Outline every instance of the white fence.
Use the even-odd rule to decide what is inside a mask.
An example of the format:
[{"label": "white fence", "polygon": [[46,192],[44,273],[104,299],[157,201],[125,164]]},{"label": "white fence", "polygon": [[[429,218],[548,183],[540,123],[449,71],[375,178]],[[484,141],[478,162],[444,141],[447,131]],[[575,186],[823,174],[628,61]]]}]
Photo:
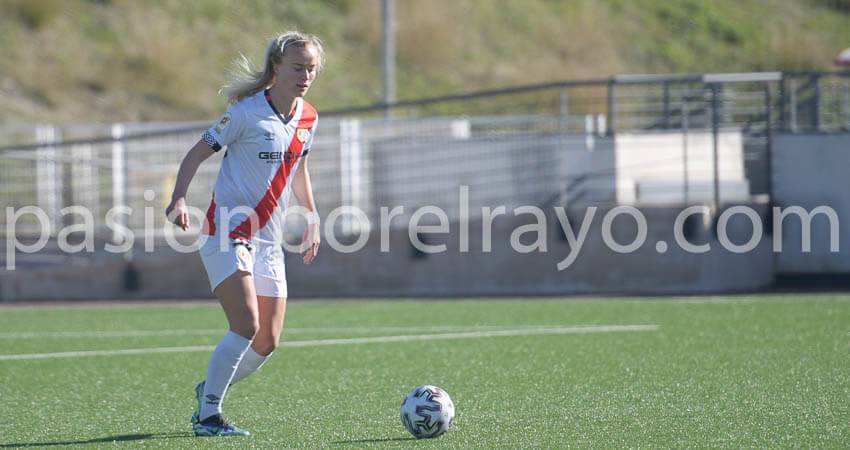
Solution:
[{"label": "white fence", "polygon": [[[377,218],[381,207],[405,206],[411,208],[432,204],[446,208],[450,215],[456,214],[459,185],[469,186],[471,207],[545,203],[566,186],[565,176],[570,170],[565,154],[592,151],[597,134],[595,118],[531,116],[527,117],[453,118],[394,120],[325,119],[319,127],[309,161],[317,207],[324,213],[344,204],[362,209],[369,218]],[[161,225],[181,159],[200,136],[204,123],[178,123],[170,124],[116,124],[86,127],[85,131],[114,136],[114,141],[62,144],[63,138],[82,134],[77,127],[34,126],[30,130],[42,147],[0,152],[0,206],[3,210],[3,233],[10,218],[5,210],[36,206],[45,212],[53,235],[64,226],[85,220],[77,214],[61,213],[67,206],[80,205],[91,211],[97,231],[107,238],[113,230],[106,226],[107,211],[119,205],[127,205],[133,213],[118,215],[115,221],[133,230],[143,230],[152,207],[156,225]],[[202,209],[207,207],[223,152],[202,164],[191,185],[188,195],[189,204]],[[16,220],[16,231],[35,231],[38,221],[34,215],[24,215]],[[567,132],[566,126],[587,128],[585,133]],[[151,134],[139,139],[141,133]]]}]

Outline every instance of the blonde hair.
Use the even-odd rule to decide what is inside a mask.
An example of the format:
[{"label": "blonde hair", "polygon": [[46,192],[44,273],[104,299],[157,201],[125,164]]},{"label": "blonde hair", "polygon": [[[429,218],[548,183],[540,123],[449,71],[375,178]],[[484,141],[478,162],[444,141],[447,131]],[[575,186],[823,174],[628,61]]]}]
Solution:
[{"label": "blonde hair", "polygon": [[261,71],[255,67],[249,58],[242,54],[234,63],[234,68],[229,74],[227,82],[220,91],[227,99],[229,103],[235,103],[271,86],[274,80],[274,73],[273,66],[280,63],[287,49],[294,47],[305,47],[310,44],[315,48],[318,54],[318,62],[317,73],[324,66],[324,53],[322,41],[316,36],[296,31],[288,31],[280,34],[270,39],[266,50],[264,67]]}]

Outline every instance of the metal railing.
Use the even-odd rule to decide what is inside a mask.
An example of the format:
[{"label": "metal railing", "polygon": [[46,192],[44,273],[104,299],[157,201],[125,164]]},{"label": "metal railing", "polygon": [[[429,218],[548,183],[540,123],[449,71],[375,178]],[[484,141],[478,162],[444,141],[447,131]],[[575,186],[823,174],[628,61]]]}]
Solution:
[{"label": "metal railing", "polygon": [[[785,73],[771,72],[748,74],[662,75],[619,75],[608,79],[565,81],[325,111],[311,158],[315,195],[321,212],[343,205],[357,206],[376,224],[382,207],[406,206],[406,215],[421,205],[438,204],[454,219],[460,206],[459,186],[468,186],[470,209],[501,206],[669,201],[683,203],[719,201],[733,191],[750,195],[771,194],[769,161],[773,132],[836,132],[850,130],[850,72]],[[66,207],[79,204],[91,210],[99,235],[105,240],[114,237],[114,227],[107,226],[106,213],[117,205],[127,205],[135,212],[114,219],[130,229],[142,229],[150,219],[160,225],[179,162],[209,123],[0,126],[0,209],[17,211],[32,204],[46,211],[55,237],[60,227],[79,223],[87,218],[61,212]],[[206,209],[217,171],[217,163],[204,163],[188,191],[190,204]],[[34,216],[22,216],[16,223],[18,233],[37,224]],[[4,215],[1,231],[6,232],[10,216]],[[389,107],[393,119],[382,117]],[[340,226],[350,229],[350,222],[342,221]]]}]

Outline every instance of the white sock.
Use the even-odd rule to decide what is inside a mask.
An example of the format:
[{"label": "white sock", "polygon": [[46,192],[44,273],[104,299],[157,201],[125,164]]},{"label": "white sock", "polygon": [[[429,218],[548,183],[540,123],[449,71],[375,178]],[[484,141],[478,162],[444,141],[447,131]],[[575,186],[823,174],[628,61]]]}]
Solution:
[{"label": "white sock", "polygon": [[201,420],[216,414],[220,414],[223,400],[228,386],[245,352],[250,348],[252,341],[232,331],[228,331],[216,347],[210,359],[204,388],[202,406],[199,416]]},{"label": "white sock", "polygon": [[266,356],[263,356],[257,353],[253,348],[249,347],[243,356],[235,373],[230,383],[231,385],[235,384],[258,370],[259,370],[266,361],[273,353]]}]

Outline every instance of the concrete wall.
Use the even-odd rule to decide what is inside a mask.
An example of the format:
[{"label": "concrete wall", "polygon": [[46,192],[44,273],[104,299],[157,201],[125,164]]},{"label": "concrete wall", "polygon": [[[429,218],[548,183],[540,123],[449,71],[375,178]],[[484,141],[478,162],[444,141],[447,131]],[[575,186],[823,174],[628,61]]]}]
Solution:
[{"label": "concrete wall", "polygon": [[[617,133],[616,138],[616,178],[617,200],[619,204],[665,205],[713,201],[714,175],[713,137],[711,132],[645,132],[641,133]],[[721,203],[749,201],[749,188],[744,169],[744,149],[741,131],[720,131],[718,138],[718,155],[719,191]]]},{"label": "concrete wall", "polygon": [[579,141],[575,140],[566,141],[562,163],[563,180],[566,180],[569,193],[565,198],[565,203],[580,204],[594,204],[613,205],[616,201],[616,157],[617,153],[614,139],[610,137],[601,137],[588,134]]},{"label": "concrete wall", "polygon": [[777,254],[777,270],[782,273],[850,273],[850,188],[847,183],[850,172],[850,134],[789,134],[781,133],[774,136],[773,153],[773,199],[778,207],[800,206],[810,211],[821,204],[835,209],[839,221],[840,251],[834,253],[830,251],[828,238],[830,234],[828,222],[822,215],[812,221],[812,236],[811,253],[802,252],[802,232],[800,220],[792,217],[786,218],[782,228],[783,251]]},{"label": "concrete wall", "polygon": [[[380,139],[369,142],[371,191],[375,193],[371,206],[397,206],[418,207],[443,201],[449,211],[455,211],[458,185],[470,186],[470,205],[510,205],[537,204],[563,189],[570,189],[568,200],[577,199],[583,204],[596,203],[646,205],[666,205],[689,204],[713,201],[714,177],[713,136],[708,132],[665,132],[619,133],[613,138],[592,135],[527,133],[465,137],[434,136],[413,140],[408,137]],[[719,190],[722,203],[750,201],[750,188],[745,169],[743,136],[739,130],[726,130],[719,133]]]},{"label": "concrete wall", "polygon": [[494,206],[542,205],[581,175],[594,174],[577,186],[582,202],[614,202],[614,148],[612,139],[595,137],[590,141],[584,136],[550,133],[508,134],[510,135],[459,138],[435,137],[424,139],[389,139],[369,143],[369,177],[374,183],[370,189],[373,193],[371,211],[377,211],[381,207],[403,206],[410,210],[427,205],[438,205],[452,217],[457,217],[459,190],[460,185],[469,186],[469,205],[474,208],[469,216],[476,217],[481,206]]},{"label": "concrete wall", "polygon": [[[492,253],[482,253],[480,241],[480,224],[473,223],[470,230],[471,242],[469,253],[459,253],[457,234],[434,236],[430,244],[447,244],[447,253],[422,256],[412,250],[406,232],[392,235],[390,253],[379,253],[374,244],[362,253],[347,255],[325,252],[316,267],[304,267],[297,261],[287,260],[292,295],[446,295],[598,294],[629,293],[633,294],[700,293],[754,290],[769,285],[773,279],[773,262],[768,242],[762,241],[754,251],[746,254],[733,254],[721,248],[710,227],[696,227],[691,238],[694,243],[710,243],[712,251],[705,254],[690,254],[675,246],[671,229],[678,209],[657,208],[642,210],[648,221],[648,236],[645,244],[635,253],[619,254],[607,248],[602,240],[601,225],[605,210],[600,209],[593,220],[586,242],[572,266],[559,272],[556,265],[570,254],[569,244],[561,238],[560,224],[552,214],[548,216],[548,247],[546,253],[518,254],[510,245],[510,234],[517,226],[528,223],[528,218],[507,216],[494,221]],[[614,222],[613,236],[621,243],[628,243],[636,234],[631,220],[622,216]],[[744,220],[733,220],[728,227],[731,240],[740,243],[749,238],[749,224]],[[655,250],[657,241],[669,243],[669,250],[661,255]],[[584,209],[569,212],[571,219],[581,222]]]},{"label": "concrete wall", "polygon": [[[35,300],[85,300],[139,298],[171,299],[212,297],[201,260],[196,253],[181,254],[167,248],[161,248],[150,254],[143,253],[141,247],[137,247],[135,260],[130,265],[119,255],[102,253],[102,246],[97,245],[98,254],[77,258],[88,262],[80,264],[22,265],[11,271],[0,271],[0,301]],[[128,285],[137,284],[138,290],[127,290]]]},{"label": "concrete wall", "polygon": [[[761,242],[754,251],[744,254],[734,254],[721,248],[711,228],[698,219],[689,229],[689,240],[697,244],[709,242],[713,249],[707,254],[690,254],[678,248],[673,239],[672,224],[679,210],[668,208],[642,209],[648,223],[648,236],[645,244],[633,254],[619,254],[609,249],[602,241],[601,224],[606,210],[600,208],[592,220],[584,246],[572,266],[560,272],[556,265],[569,255],[571,250],[552,211],[547,214],[547,253],[518,254],[510,245],[510,235],[518,226],[530,223],[528,215],[514,216],[512,210],[494,220],[492,231],[492,252],[483,252],[481,223],[474,221],[470,224],[470,247],[468,253],[460,253],[458,243],[459,227],[452,222],[449,234],[429,236],[429,244],[447,244],[446,253],[426,255],[412,248],[406,229],[393,231],[390,238],[390,252],[382,253],[379,248],[379,235],[374,232],[364,250],[349,254],[337,253],[325,244],[314,266],[303,266],[298,255],[286,255],[290,297],[449,296],[483,295],[602,294],[628,293],[633,294],[704,293],[755,290],[769,285],[773,279],[773,257],[767,241]],[[117,262],[95,267],[59,268],[0,273],[0,293],[3,301],[28,299],[157,298],[210,297],[205,274],[197,254],[177,254],[169,250],[160,250],[153,254],[137,253],[134,265],[138,272],[139,291],[124,292],[125,265]],[[613,222],[612,234],[621,245],[630,242],[635,236],[634,222],[624,215]],[[751,234],[748,221],[735,219],[728,226],[730,238],[737,243],[746,241]],[[580,209],[567,211],[577,231],[585,211]],[[669,250],[662,254],[655,249],[658,241],[667,242]],[[534,236],[526,234],[524,243],[529,244]]]},{"label": "concrete wall", "polygon": [[[457,222],[451,224],[452,234],[431,236],[430,244],[447,243],[447,253],[426,256],[412,248],[405,226],[392,230],[390,253],[381,253],[376,232],[363,250],[352,254],[336,253],[325,245],[315,266],[303,267],[297,254],[287,256],[290,290],[292,297],[325,296],[516,295],[591,293],[700,293],[755,290],[770,284],[776,270],[768,236],[751,253],[735,254],[721,249],[711,226],[691,226],[692,241],[712,243],[713,250],[706,254],[689,254],[675,246],[671,229],[679,207],[645,205],[679,203],[687,168],[691,192],[710,192],[710,134],[692,133],[688,138],[688,163],[684,163],[681,133],[618,136],[616,141],[610,138],[536,133],[481,137],[460,134],[403,142],[394,137],[372,141],[368,152],[372,201],[381,206],[405,205],[408,216],[419,206],[434,204],[452,213],[457,207],[458,185],[470,185],[471,251],[459,253]],[[0,300],[94,298],[168,298],[211,297],[199,256],[161,249],[152,255],[137,251],[133,266],[139,287],[138,291],[126,292],[127,266],[119,259],[105,259],[91,265],[38,267],[0,273]],[[600,224],[606,210],[600,208],[581,254],[570,268],[559,272],[555,266],[571,252],[552,210],[548,210],[548,252],[519,254],[509,246],[511,232],[530,216],[514,217],[509,211],[517,204],[544,206],[543,201],[570,185],[575,188],[560,202],[568,207],[572,220],[583,218],[583,205],[611,206],[616,200],[637,200],[649,223],[647,244],[630,255],[617,254],[603,244]],[[850,165],[847,135],[777,136],[774,151],[774,187],[780,205],[797,204],[807,207],[829,202],[844,218],[850,214],[850,199],[842,182]],[[739,132],[724,132],[721,138],[721,196],[724,201],[747,197]],[[787,272],[846,271],[850,269],[847,254],[824,254],[821,239],[814,239],[814,254],[804,255],[786,251],[778,258],[780,270]],[[478,206],[508,205],[509,213],[494,220],[492,252],[482,252]],[[634,237],[634,226],[624,216],[614,223],[613,235],[622,243]],[[739,217],[729,225],[734,243],[748,239],[751,225]],[[783,230],[786,248],[800,248],[791,239],[799,234],[791,219]],[[617,190],[625,185],[638,186],[639,199]],[[662,254],[655,249],[657,241],[668,243],[669,250]],[[670,158],[672,165],[659,166],[659,158]],[[690,200],[711,198],[703,194]],[[488,162],[497,170],[486,171]]]}]

